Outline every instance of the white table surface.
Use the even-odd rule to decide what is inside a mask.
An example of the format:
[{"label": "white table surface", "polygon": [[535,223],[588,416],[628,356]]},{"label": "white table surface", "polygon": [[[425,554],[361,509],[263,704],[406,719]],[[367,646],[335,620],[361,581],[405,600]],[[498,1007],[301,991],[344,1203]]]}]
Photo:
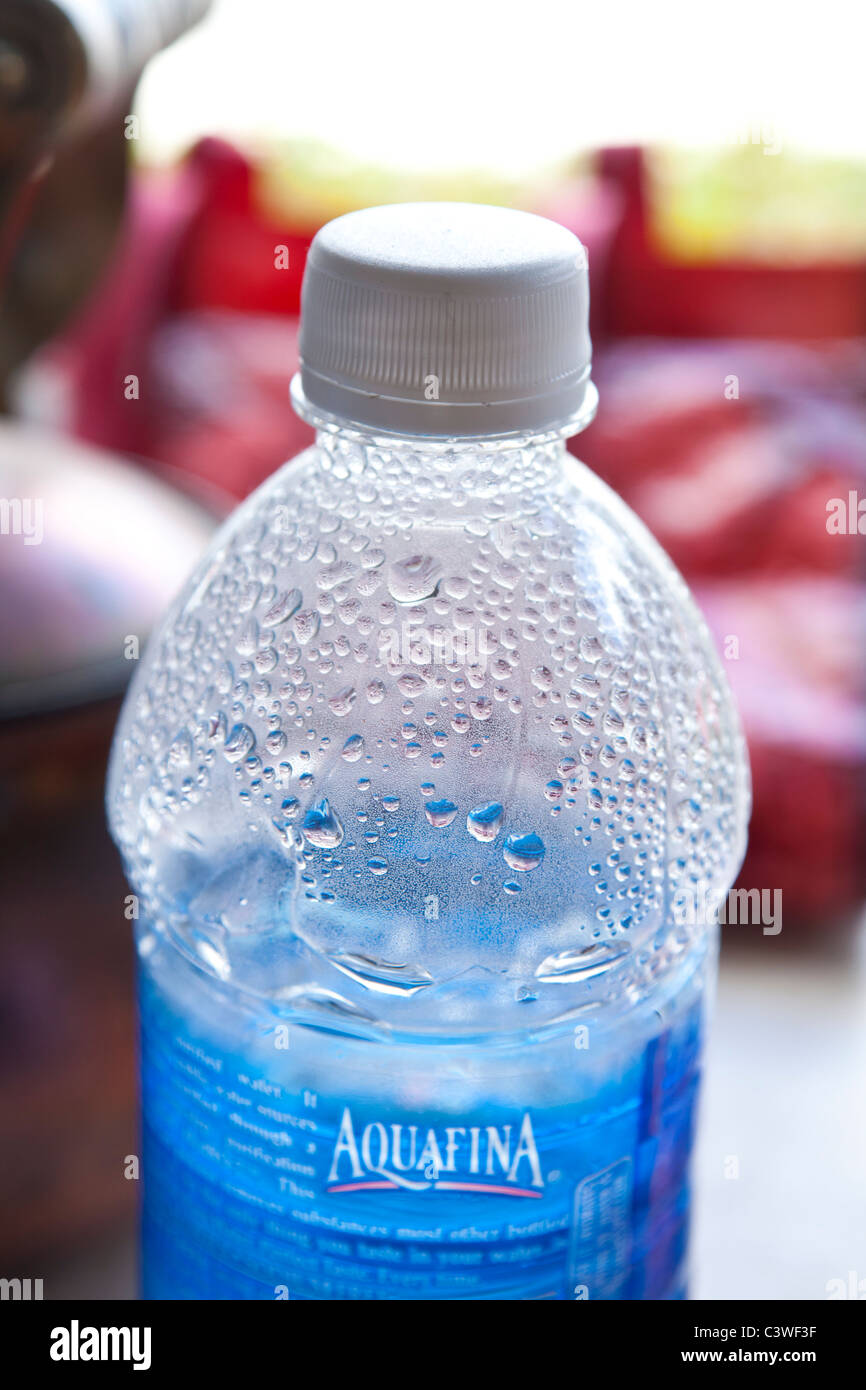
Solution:
[{"label": "white table surface", "polygon": [[[827,1299],[829,1280],[849,1280],[851,1270],[866,1288],[866,963],[861,934],[845,951],[835,947],[798,954],[781,938],[765,937],[745,952],[725,952],[708,1051],[697,1158],[692,1297],[699,1299]],[[725,1176],[728,1157],[739,1159],[739,1177]]]}]

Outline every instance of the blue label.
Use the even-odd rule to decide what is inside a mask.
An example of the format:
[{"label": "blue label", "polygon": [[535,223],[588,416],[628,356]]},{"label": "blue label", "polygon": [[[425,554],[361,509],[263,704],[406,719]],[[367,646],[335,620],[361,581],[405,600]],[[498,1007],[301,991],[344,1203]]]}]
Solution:
[{"label": "blue label", "polygon": [[[573,1299],[666,1298],[682,1296],[688,1208],[687,1173],[700,1032],[697,1008],[575,1100],[547,1099],[544,1072],[534,1085],[492,1076],[487,1099],[466,1109],[444,1108],[439,1076],[445,1063],[415,1046],[411,1073],[401,1073],[401,1056],[378,1044],[354,1044],[375,1051],[377,1086],[360,1072],[333,1065],[331,1087],[305,1083],[316,1071],[306,1058],[346,1047],[345,1041],[303,1030],[293,1050],[270,1067],[219,1047],[179,1018],[145,978],[141,991],[144,1124],[144,1293],[153,1298],[344,1299]],[[567,1038],[558,1065],[581,1069]]]}]

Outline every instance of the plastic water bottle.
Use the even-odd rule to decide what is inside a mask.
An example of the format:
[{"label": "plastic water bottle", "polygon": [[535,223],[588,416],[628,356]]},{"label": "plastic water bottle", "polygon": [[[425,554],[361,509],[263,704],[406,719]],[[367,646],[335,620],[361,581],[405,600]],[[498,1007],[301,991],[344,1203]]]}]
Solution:
[{"label": "plastic water bottle", "polygon": [[345,1299],[667,1299],[685,1296],[691,1148],[706,999],[717,947],[712,913],[682,911],[684,902],[720,903],[742,858],[748,807],[748,770],[730,694],[706,629],[679,574],[623,502],[566,452],[565,439],[592,419],[586,254],[571,232],[529,213],[461,204],[409,204],[349,213],[318,233],[307,262],[295,407],[317,427],[317,443],[279,471],[229,519],[150,646],[124,706],[110,767],[109,817],[137,896],[143,1109],[143,1289],[148,1298]]}]

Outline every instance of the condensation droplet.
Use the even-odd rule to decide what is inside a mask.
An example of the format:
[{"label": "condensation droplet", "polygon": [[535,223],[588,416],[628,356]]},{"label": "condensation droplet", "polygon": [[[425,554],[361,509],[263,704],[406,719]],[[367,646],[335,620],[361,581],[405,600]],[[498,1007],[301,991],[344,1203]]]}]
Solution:
[{"label": "condensation droplet", "polygon": [[333,811],[327,798],[323,798],[308,810],[303,821],[303,831],[306,839],[317,848],[334,848],[342,842],[344,833],[342,825]]},{"label": "condensation droplet", "polygon": [[320,615],[314,610],[306,609],[295,614],[292,625],[298,643],[303,646],[308,644],[318,633],[320,625]]},{"label": "condensation droplet", "polygon": [[506,839],[503,851],[504,857],[509,866],[518,871],[525,872],[535,869],[542,862],[545,852],[545,846],[541,839],[535,834],[531,832],[524,835],[512,835]]},{"label": "condensation droplet", "polygon": [[356,690],[352,687],[346,687],[328,698],[328,705],[333,714],[339,717],[343,717],[351,711],[356,699]]},{"label": "condensation droplet", "polygon": [[364,740],[361,735],[355,734],[347,739],[341,751],[341,755],[346,762],[355,762],[362,756],[364,749]]},{"label": "condensation droplet", "polygon": [[580,639],[579,646],[579,653],[582,659],[590,663],[593,663],[601,659],[604,654],[604,650],[597,637],[590,635],[585,635]]},{"label": "condensation droplet", "polygon": [[251,729],[246,724],[239,724],[234,726],[226,741],[223,749],[225,757],[229,762],[236,763],[250,754],[255,747],[255,737]]},{"label": "condensation droplet", "polygon": [[478,806],[472,809],[467,816],[467,828],[470,834],[477,840],[483,842],[492,842],[496,837],[501,827],[504,815],[504,810],[502,804],[495,802],[490,802]]},{"label": "condensation droplet", "polygon": [[430,800],[425,805],[425,814],[429,823],[436,828],[444,828],[452,823],[456,815],[458,808],[456,804],[446,799]]},{"label": "condensation droplet", "polygon": [[411,673],[405,673],[398,678],[397,683],[398,687],[403,694],[409,698],[416,696],[422,692],[426,687],[426,683],[423,678]]},{"label": "condensation droplet", "polygon": [[552,688],[554,680],[552,673],[547,667],[541,666],[533,669],[531,673],[531,680],[533,685],[538,689],[544,691],[548,691]]},{"label": "condensation droplet", "polygon": [[441,567],[439,562],[434,556],[416,555],[394,563],[389,567],[387,585],[390,594],[395,601],[402,604],[418,602],[434,595],[441,578]]},{"label": "condensation droplet", "polygon": [[262,618],[262,626],[270,628],[277,627],[293,616],[298,610],[302,602],[302,595],[300,589],[294,588],[279,596],[271,605]]}]

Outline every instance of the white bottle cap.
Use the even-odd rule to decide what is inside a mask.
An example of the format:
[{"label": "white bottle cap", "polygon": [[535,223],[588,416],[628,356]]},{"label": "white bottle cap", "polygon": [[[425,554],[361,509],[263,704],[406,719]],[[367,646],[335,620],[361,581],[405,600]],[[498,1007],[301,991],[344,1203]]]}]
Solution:
[{"label": "white bottle cap", "polygon": [[579,430],[593,417],[597,396],[590,380],[591,346],[588,329],[588,269],[585,249],[572,233],[552,221],[526,212],[484,205],[445,202],[397,204],[360,210],[335,219],[318,231],[309,251],[303,285],[300,342],[301,369],[292,386],[298,412],[317,421],[333,416],[374,432],[442,438]]}]

